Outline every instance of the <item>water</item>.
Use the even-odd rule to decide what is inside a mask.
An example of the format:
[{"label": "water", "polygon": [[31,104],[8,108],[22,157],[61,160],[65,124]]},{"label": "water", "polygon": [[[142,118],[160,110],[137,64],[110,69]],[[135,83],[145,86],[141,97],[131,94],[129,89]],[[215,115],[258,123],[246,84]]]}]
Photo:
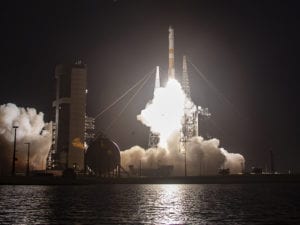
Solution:
[{"label": "water", "polygon": [[109,224],[234,224],[300,224],[300,184],[258,184],[226,185],[204,184],[194,185],[131,185],[103,185],[81,186],[0,186],[0,224]]}]

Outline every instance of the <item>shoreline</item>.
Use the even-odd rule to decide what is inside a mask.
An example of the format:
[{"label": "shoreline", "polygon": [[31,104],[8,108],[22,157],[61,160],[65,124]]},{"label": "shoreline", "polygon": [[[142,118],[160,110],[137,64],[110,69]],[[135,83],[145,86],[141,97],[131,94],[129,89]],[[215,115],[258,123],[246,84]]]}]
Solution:
[{"label": "shoreline", "polygon": [[209,176],[167,177],[99,177],[79,176],[73,179],[72,178],[54,177],[32,176],[27,177],[25,176],[4,176],[0,177],[0,185],[84,185],[107,184],[237,184],[272,183],[300,183],[300,174],[262,174],[256,175],[248,174],[246,175],[221,175]]}]

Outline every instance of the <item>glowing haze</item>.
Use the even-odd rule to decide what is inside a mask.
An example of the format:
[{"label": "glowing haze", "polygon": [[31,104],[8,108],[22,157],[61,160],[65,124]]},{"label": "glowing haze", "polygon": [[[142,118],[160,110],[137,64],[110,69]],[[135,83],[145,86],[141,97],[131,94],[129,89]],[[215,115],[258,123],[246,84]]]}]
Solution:
[{"label": "glowing haze", "polygon": [[[184,155],[181,148],[180,141],[180,131],[182,126],[182,122],[184,114],[184,106],[186,97],[179,82],[174,79],[170,79],[165,87],[155,89],[153,100],[149,102],[137,117],[137,119],[150,128],[151,131],[160,135],[160,141],[157,148],[153,148],[146,150],[139,146],[135,146],[127,150],[121,152],[121,163],[123,167],[127,169],[131,164],[137,169],[141,164],[144,169],[157,168],[161,165],[173,165],[173,175],[184,175]],[[245,160],[242,155],[228,152],[224,149],[219,147],[220,143],[218,139],[214,138],[209,140],[205,140],[201,137],[193,137],[185,146],[187,152],[186,157],[188,175],[210,175],[217,174],[220,168],[229,168],[231,173],[238,173],[242,172],[244,166]]]}]

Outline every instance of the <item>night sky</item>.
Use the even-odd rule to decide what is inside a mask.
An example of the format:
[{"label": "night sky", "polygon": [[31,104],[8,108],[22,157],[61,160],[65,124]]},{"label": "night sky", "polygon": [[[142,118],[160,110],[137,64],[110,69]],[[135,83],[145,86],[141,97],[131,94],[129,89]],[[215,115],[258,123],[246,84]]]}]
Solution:
[{"label": "night sky", "polygon": [[[246,160],[246,166],[269,167],[269,150],[273,151],[276,170],[284,172],[290,170],[300,172],[299,126],[299,99],[296,91],[299,81],[300,19],[298,1],[141,1],[90,1],[9,1],[1,4],[1,29],[0,104],[11,102],[23,107],[33,107],[45,113],[45,121],[51,120],[51,107],[54,96],[54,69],[56,64],[73,62],[81,58],[88,66],[88,99],[87,112],[89,116],[94,116],[117,98],[157,65],[162,68],[161,83],[165,84],[168,65],[168,28],[171,24],[175,31],[175,52],[176,76],[180,78],[183,53],[187,56],[216,88],[218,92],[212,90],[196,72],[192,66],[188,64],[193,102],[209,109],[212,114],[211,120],[200,123],[200,134],[220,138],[221,146],[229,151],[243,154]],[[149,129],[136,120],[136,116],[153,96],[154,76],[130,105],[115,125],[106,134],[120,144],[121,150],[137,144],[147,147]],[[97,130],[104,130],[117,115],[128,100],[130,96],[97,120]]]}]

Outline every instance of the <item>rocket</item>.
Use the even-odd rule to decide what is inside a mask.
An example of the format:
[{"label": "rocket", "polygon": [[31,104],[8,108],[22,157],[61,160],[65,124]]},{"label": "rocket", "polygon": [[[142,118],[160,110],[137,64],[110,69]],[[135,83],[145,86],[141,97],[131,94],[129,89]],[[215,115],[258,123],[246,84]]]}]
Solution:
[{"label": "rocket", "polygon": [[155,89],[154,90],[156,90],[158,88],[160,88],[160,81],[159,70],[159,66],[156,67],[156,72],[155,85]]},{"label": "rocket", "polygon": [[169,65],[168,74],[168,78],[172,78],[173,79],[175,78],[175,74],[174,59],[174,30],[170,25],[169,30]]}]

